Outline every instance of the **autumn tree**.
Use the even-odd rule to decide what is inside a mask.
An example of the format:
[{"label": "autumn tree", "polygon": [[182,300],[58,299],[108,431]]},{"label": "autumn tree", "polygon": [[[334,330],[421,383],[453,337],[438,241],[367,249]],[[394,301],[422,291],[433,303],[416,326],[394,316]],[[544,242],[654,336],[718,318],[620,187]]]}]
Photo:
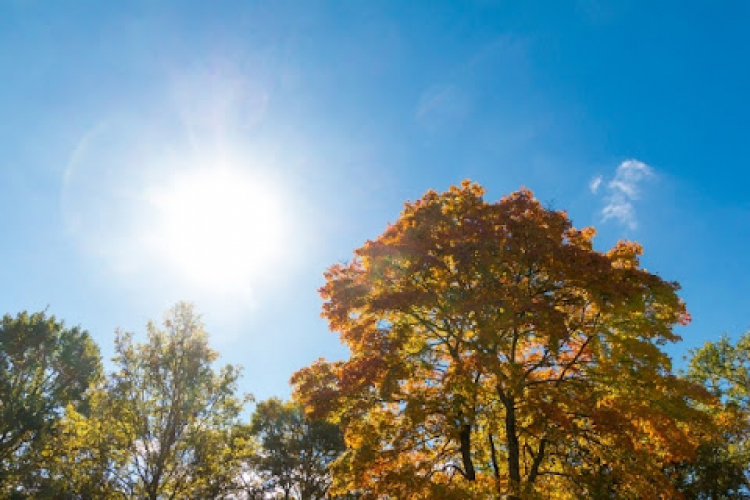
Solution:
[{"label": "autumn tree", "polygon": [[0,495],[5,495],[12,490],[18,492],[39,469],[40,450],[51,437],[56,423],[67,404],[77,408],[85,412],[84,402],[87,389],[100,376],[101,368],[99,350],[87,332],[78,327],[66,328],[62,322],[44,312],[29,314],[24,312],[15,316],[5,315],[0,322]]},{"label": "autumn tree", "polygon": [[236,395],[239,368],[229,365],[217,370],[213,365],[218,353],[210,349],[204,327],[190,304],[180,303],[164,315],[163,330],[149,322],[146,343],[136,343],[132,334],[117,332],[114,362],[117,368],[102,387],[93,395],[90,416],[83,416],[70,409],[61,425],[61,438],[57,444],[59,450],[52,470],[63,489],[76,493],[78,498],[144,498],[152,500],[170,498],[228,498],[238,490],[242,466],[253,452],[248,427],[239,421],[246,398]]},{"label": "autumn tree", "polygon": [[260,491],[265,492],[281,491],[284,499],[323,500],[330,484],[329,464],[344,451],[343,437],[338,427],[325,421],[314,421],[307,418],[301,408],[297,404],[272,398],[258,404],[252,418],[251,429],[260,446],[260,450],[252,462],[261,480]]},{"label": "autumn tree", "polygon": [[670,361],[660,346],[679,340],[672,327],[690,321],[676,285],[640,267],[641,246],[623,240],[606,253],[593,249],[593,228],[575,229],[565,213],[545,208],[525,189],[494,203],[485,202],[483,188],[468,181],[441,194],[431,191],[418,201],[406,204],[399,218],[381,236],[357,250],[351,263],[331,266],[325,275],[323,315],[352,353],[348,360],[337,362],[320,361],[294,375],[295,396],[314,418],[324,417],[343,426],[348,450],[333,464],[333,494],[357,489],[369,498],[455,499],[474,498],[596,498],[616,498],[679,498],[664,470],[664,463],[694,456],[698,432],[709,429],[710,420],[693,401],[707,397],[699,387],[672,375]]}]

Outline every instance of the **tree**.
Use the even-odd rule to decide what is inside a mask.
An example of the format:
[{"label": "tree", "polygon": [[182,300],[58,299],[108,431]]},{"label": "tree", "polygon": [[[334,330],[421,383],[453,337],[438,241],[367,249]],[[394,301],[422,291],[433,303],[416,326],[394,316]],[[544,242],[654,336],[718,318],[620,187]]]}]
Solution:
[{"label": "tree", "polygon": [[30,314],[23,312],[14,317],[5,314],[0,322],[0,495],[24,489],[20,486],[39,470],[39,451],[50,437],[60,415],[67,405],[78,407],[79,411],[85,411],[84,401],[87,389],[100,377],[101,367],[99,350],[87,332],[79,327],[66,328],[62,322],[44,312]]},{"label": "tree", "polygon": [[57,455],[53,469],[63,490],[77,493],[75,498],[227,498],[238,489],[242,465],[252,453],[248,427],[241,424],[239,418],[246,398],[235,395],[239,370],[229,364],[218,371],[212,366],[218,354],[209,348],[206,331],[190,304],[180,303],[166,313],[162,331],[150,322],[147,328],[147,343],[134,343],[133,334],[118,332],[115,344],[117,369],[93,399],[91,416],[85,417],[70,409],[62,423],[61,439],[57,446],[66,452]]},{"label": "tree", "polygon": [[750,431],[750,331],[742,336],[735,345],[726,335],[716,342],[707,342],[701,348],[691,352],[688,378],[706,386],[722,403],[711,409],[721,433],[701,443],[698,455],[692,460],[673,464],[672,471],[675,482],[688,499],[710,500],[745,498],[750,498],[750,441],[747,436]]},{"label": "tree", "polygon": [[294,374],[295,396],[312,416],[341,424],[348,449],[333,465],[333,494],[358,489],[367,497],[408,498],[593,498],[604,477],[609,491],[624,498],[673,498],[677,495],[662,467],[666,462],[694,456],[699,431],[710,428],[710,419],[692,402],[708,397],[700,387],[673,376],[669,359],[659,346],[679,339],[672,326],[690,321],[684,304],[677,295],[678,285],[639,268],[640,245],[622,241],[605,253],[593,250],[593,228],[575,229],[565,213],[545,208],[525,189],[494,203],[484,202],[482,187],[467,181],[441,194],[431,191],[415,203],[407,203],[399,219],[380,236],[357,250],[351,263],[331,266],[325,275],[323,314],[351,351],[350,359],[333,363],[322,360]]},{"label": "tree", "polygon": [[[750,485],[747,478],[748,462],[747,455],[738,450],[736,441],[727,435],[722,439],[711,439],[700,444],[697,455],[691,459],[669,464],[666,469],[677,489],[686,500],[737,500],[750,498]],[[743,429],[747,433],[747,426],[746,422],[740,425],[734,429]],[[726,427],[728,435],[734,433],[730,428]]]},{"label": "tree", "polygon": [[292,402],[285,403],[278,399],[272,398],[258,404],[251,423],[252,433],[261,445],[261,450],[253,462],[262,482],[261,489],[265,492],[281,490],[284,499],[320,500],[324,498],[330,484],[329,464],[344,450],[343,438],[338,427],[324,421],[312,421],[306,418],[301,408]]},{"label": "tree", "polygon": [[750,410],[750,332],[745,332],[734,346],[726,335],[716,342],[707,342],[699,349],[692,351],[688,375],[692,379],[707,386],[711,392],[723,400],[728,407],[739,410]]}]

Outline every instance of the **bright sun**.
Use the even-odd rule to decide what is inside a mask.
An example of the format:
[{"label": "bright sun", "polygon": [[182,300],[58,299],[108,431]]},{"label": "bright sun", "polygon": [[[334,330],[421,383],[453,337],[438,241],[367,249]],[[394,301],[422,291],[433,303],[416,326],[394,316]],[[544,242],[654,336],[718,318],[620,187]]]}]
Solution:
[{"label": "bright sun", "polygon": [[149,246],[164,263],[193,285],[220,291],[236,292],[250,286],[271,264],[276,263],[283,251],[287,229],[282,200],[272,184],[232,168],[217,168],[191,171],[174,177],[168,184],[147,191],[148,201],[155,211],[150,225]]}]

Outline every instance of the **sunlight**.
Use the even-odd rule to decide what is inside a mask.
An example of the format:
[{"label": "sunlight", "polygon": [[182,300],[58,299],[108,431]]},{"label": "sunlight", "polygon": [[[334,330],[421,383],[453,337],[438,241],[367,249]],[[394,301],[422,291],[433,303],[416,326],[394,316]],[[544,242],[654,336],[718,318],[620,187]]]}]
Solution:
[{"label": "sunlight", "polygon": [[281,196],[272,184],[265,180],[232,168],[197,169],[175,176],[165,185],[147,190],[147,200],[155,210],[151,233],[147,237],[149,246],[163,263],[192,285],[229,292],[237,292],[247,287],[283,255],[287,224],[284,216]]}]

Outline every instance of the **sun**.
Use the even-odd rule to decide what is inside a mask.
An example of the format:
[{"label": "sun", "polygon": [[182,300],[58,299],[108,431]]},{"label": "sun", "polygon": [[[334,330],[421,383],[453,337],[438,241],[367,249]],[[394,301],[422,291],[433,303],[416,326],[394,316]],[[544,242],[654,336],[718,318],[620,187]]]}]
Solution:
[{"label": "sun", "polygon": [[240,169],[226,168],[197,169],[175,175],[166,183],[148,190],[146,198],[152,208],[148,244],[161,263],[193,285],[214,291],[235,292],[251,285],[270,270],[283,255],[288,224],[284,214],[284,203],[276,186],[259,176],[246,173]]}]

